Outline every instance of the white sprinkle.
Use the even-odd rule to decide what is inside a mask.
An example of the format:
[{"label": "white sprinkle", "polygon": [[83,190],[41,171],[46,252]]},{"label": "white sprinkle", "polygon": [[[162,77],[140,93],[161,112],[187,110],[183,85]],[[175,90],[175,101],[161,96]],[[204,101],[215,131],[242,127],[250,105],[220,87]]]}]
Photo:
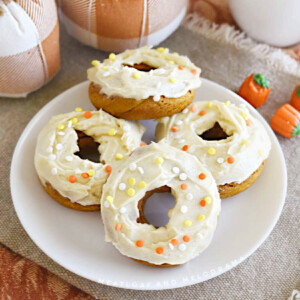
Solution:
[{"label": "white sprinkle", "polygon": [[188,210],[187,206],[183,205],[182,205],[180,209],[182,213],[186,213]]},{"label": "white sprinkle", "polygon": [[160,99],[160,94],[159,96],[158,94],[154,96],[153,99],[155,102],[159,101]]},{"label": "white sprinkle", "polygon": [[49,146],[46,150],[47,153],[51,153],[53,151],[53,147]]},{"label": "white sprinkle", "polygon": [[163,74],[167,71],[165,69],[161,68],[159,68],[159,70],[158,68],[156,72],[159,74]]},{"label": "white sprinkle", "polygon": [[203,231],[205,232],[199,232],[197,235],[198,237],[202,239],[206,236],[207,232]]},{"label": "white sprinkle", "polygon": [[120,209],[120,213],[123,214],[127,211],[126,207],[121,207]]},{"label": "white sprinkle", "polygon": [[137,166],[135,163],[131,163],[129,166],[129,169],[132,171],[136,170]]},{"label": "white sprinkle", "polygon": [[158,82],[156,86],[156,87],[158,90],[161,86],[161,82]]},{"label": "white sprinkle", "polygon": [[178,247],[180,251],[185,251],[186,249],[186,245],[184,244],[180,244],[179,247]]},{"label": "white sprinkle", "polygon": [[72,121],[71,119],[68,123],[68,127],[71,128],[72,126]]},{"label": "white sprinkle", "polygon": [[57,134],[61,136],[64,136],[65,134],[65,132],[63,131],[58,131]]},{"label": "white sprinkle", "polygon": [[170,243],[169,242],[169,246],[172,251],[174,248],[174,246]]},{"label": "white sprinkle", "polygon": [[173,173],[178,174],[180,171],[181,170],[177,167],[173,167],[172,170]]},{"label": "white sprinkle", "polygon": [[189,192],[186,196],[186,199],[190,201],[191,200],[193,199],[193,195],[190,193]]},{"label": "white sprinkle", "polygon": [[188,109],[186,108],[181,112],[185,114],[188,112]]},{"label": "white sprinkle", "polygon": [[144,169],[141,167],[139,167],[137,168],[141,175],[145,174],[144,173]]},{"label": "white sprinkle", "polygon": [[183,181],[187,179],[187,175],[184,173],[180,173],[179,178],[179,179]]},{"label": "white sprinkle", "polygon": [[77,174],[83,173],[80,169],[76,169],[75,172]]},{"label": "white sprinkle", "polygon": [[184,139],[180,139],[179,138],[178,143],[181,144],[185,143],[185,140]]},{"label": "white sprinkle", "polygon": [[109,71],[105,71],[104,73],[103,71],[103,77],[107,77],[111,74],[110,73]]},{"label": "white sprinkle", "polygon": [[56,155],[54,154],[50,154],[49,157],[50,160],[55,160],[56,159]]},{"label": "white sprinkle", "polygon": [[109,207],[109,203],[106,201],[105,200],[104,205],[107,209]]},{"label": "white sprinkle", "polygon": [[220,165],[221,164],[224,162],[224,158],[220,157],[217,159],[217,161]]},{"label": "white sprinkle", "polygon": [[60,143],[56,145],[56,149],[59,150],[61,150],[63,148],[62,143],[61,145]]},{"label": "white sprinkle", "polygon": [[65,159],[70,162],[73,161],[73,157],[69,155],[70,156],[66,156]]},{"label": "white sprinkle", "polygon": [[175,124],[180,126],[181,124],[182,126],[183,122],[182,120],[177,120],[175,123]]},{"label": "white sprinkle", "polygon": [[119,190],[125,190],[126,188],[126,184],[124,183],[120,183],[119,186]]},{"label": "white sprinkle", "polygon": [[128,131],[130,130],[130,126],[127,124],[123,126],[123,130],[127,132]]},{"label": "white sprinkle", "polygon": [[57,168],[52,168],[51,173],[53,174],[51,175],[56,175],[58,173]]}]

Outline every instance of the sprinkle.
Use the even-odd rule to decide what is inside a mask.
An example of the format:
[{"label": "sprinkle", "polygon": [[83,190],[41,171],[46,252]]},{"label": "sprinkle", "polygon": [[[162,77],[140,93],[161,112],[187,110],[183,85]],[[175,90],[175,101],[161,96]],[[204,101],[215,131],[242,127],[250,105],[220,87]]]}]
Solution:
[{"label": "sprinkle", "polygon": [[63,148],[62,143],[61,145],[60,143],[56,145],[56,149],[59,150],[61,150]]},{"label": "sprinkle", "polygon": [[102,70],[107,70],[108,68],[108,67],[104,65],[104,66],[101,67]]},{"label": "sprinkle", "polygon": [[173,65],[174,63],[174,61],[172,60],[168,60],[168,63]]},{"label": "sprinkle", "polygon": [[65,129],[65,125],[63,124],[58,124],[57,127],[58,130],[62,130]]},{"label": "sprinkle", "polygon": [[174,132],[176,132],[180,130],[177,126],[174,126],[170,129]]},{"label": "sprinkle", "polygon": [[137,240],[136,242],[136,246],[139,247],[143,247],[144,243],[142,240]]},{"label": "sprinkle", "polygon": [[159,158],[156,158],[156,163],[158,164],[162,164],[164,161],[165,160],[161,157],[157,157]]},{"label": "sprinkle", "polygon": [[50,154],[49,157],[50,160],[55,160],[56,159],[56,155],[54,154]]},{"label": "sprinkle", "polygon": [[186,190],[188,187],[188,185],[184,183],[182,184],[180,185],[182,186],[180,186],[182,190]]},{"label": "sprinkle", "polygon": [[166,51],[166,48],[160,47],[156,49],[158,52],[163,53]]},{"label": "sprinkle", "polygon": [[206,178],[206,174],[204,173],[200,173],[199,176],[198,176],[200,180],[204,180]]},{"label": "sprinkle", "polygon": [[234,157],[229,157],[228,156],[227,161],[229,164],[233,164],[235,160]]},{"label": "sprinkle", "polygon": [[199,116],[203,116],[207,113],[206,112],[205,110],[201,110],[199,113]]},{"label": "sprinkle", "polygon": [[120,213],[123,214],[127,211],[126,207],[121,207],[120,209]]},{"label": "sprinkle", "polygon": [[124,183],[120,183],[119,186],[119,190],[123,191],[124,190],[126,189],[126,184]]},{"label": "sprinkle", "polygon": [[79,174],[83,172],[79,169],[75,169],[75,174]]},{"label": "sprinkle", "polygon": [[212,102],[210,101],[207,102],[207,107],[210,108],[212,107]]},{"label": "sprinkle", "polygon": [[154,95],[153,97],[153,101],[158,102],[160,99],[160,95],[156,94],[158,95]]},{"label": "sprinkle", "polygon": [[185,140],[184,139],[180,139],[179,138],[178,143],[181,144],[185,143]]},{"label": "sprinkle", "polygon": [[102,76],[103,74],[103,77],[107,77],[110,76],[111,73],[108,71],[104,71],[106,72],[103,72]]},{"label": "sprinkle", "polygon": [[94,169],[90,169],[88,172],[88,174],[91,178],[92,177],[95,175],[95,170]]},{"label": "sprinkle", "polygon": [[200,202],[200,204],[203,208],[204,207],[206,206],[206,202],[203,198]]},{"label": "sprinkle", "polygon": [[191,108],[191,110],[194,114],[197,110],[197,108],[194,104]]},{"label": "sprinkle", "polygon": [[72,120],[69,120],[68,123],[68,128],[71,128],[72,126]]},{"label": "sprinkle", "polygon": [[207,204],[211,203],[211,197],[210,196],[206,196],[202,199],[205,200]]},{"label": "sprinkle", "polygon": [[217,161],[220,165],[221,164],[224,162],[224,158],[220,157],[218,159],[217,157]]},{"label": "sprinkle", "polygon": [[135,163],[131,163],[129,166],[129,169],[132,171],[136,170],[137,166]]},{"label": "sprinkle", "polygon": [[70,175],[72,176],[69,176],[69,182],[71,183],[75,183],[77,179],[76,178],[74,175]]},{"label": "sprinkle", "polygon": [[86,111],[84,114],[84,117],[87,119],[91,118],[92,114],[90,111]]},{"label": "sprinkle", "polygon": [[56,175],[58,173],[57,168],[52,168],[51,173],[53,174],[51,175]]},{"label": "sprinkle", "polygon": [[176,78],[172,77],[169,79],[169,82],[174,84],[175,82],[176,84]]},{"label": "sprinkle", "polygon": [[186,249],[186,245],[184,244],[180,244],[179,247],[178,247],[180,251],[185,251]]},{"label": "sprinkle", "polygon": [[193,199],[193,195],[190,193],[189,192],[186,196],[186,199],[190,201]]},{"label": "sprinkle", "polygon": [[184,70],[184,67],[180,65],[178,67],[179,70]]},{"label": "sprinkle", "polygon": [[216,152],[215,148],[212,148],[212,147],[208,149],[208,154],[210,155],[214,155]]},{"label": "sprinkle", "polygon": [[139,167],[137,168],[140,174],[143,175],[144,173],[144,169],[141,167]]},{"label": "sprinkle", "polygon": [[138,72],[134,73],[133,73],[132,77],[135,79],[140,79],[141,77],[140,73],[136,73]]},{"label": "sprinkle", "polygon": [[248,118],[248,114],[243,112],[241,115],[246,121]]},{"label": "sprinkle", "polygon": [[169,242],[169,246],[172,251],[174,248],[174,246],[170,243]]},{"label": "sprinkle", "polygon": [[197,70],[195,69],[191,69],[191,73],[195,75],[197,74]]},{"label": "sprinkle", "polygon": [[171,240],[171,244],[174,246],[178,245],[179,243],[178,239],[175,238]]},{"label": "sprinkle", "polygon": [[192,221],[190,220],[185,220],[184,222],[184,226],[189,227],[192,225]]},{"label": "sprinkle", "polygon": [[251,124],[249,120],[245,120],[246,126],[249,126],[247,127],[251,126]]},{"label": "sprinkle", "polygon": [[123,159],[123,155],[121,153],[117,153],[115,156],[116,160],[122,160]]},{"label": "sprinkle", "polygon": [[75,110],[75,112],[82,112],[84,110],[80,107],[76,107]]},{"label": "sprinkle", "polygon": [[106,201],[111,204],[112,202],[113,204],[113,197],[109,195],[109,196],[106,197]]},{"label": "sprinkle", "polygon": [[247,140],[243,140],[241,144],[244,145],[248,146],[249,145],[249,141]]},{"label": "sprinkle", "polygon": [[73,157],[71,156],[66,156],[65,159],[66,160],[70,162],[73,161]]},{"label": "sprinkle", "polygon": [[172,170],[172,171],[174,174],[178,174],[180,171],[181,170],[177,167],[173,167]]},{"label": "sprinkle", "polygon": [[128,131],[130,130],[130,126],[127,124],[123,126],[123,130],[127,132]]},{"label": "sprinkle", "polygon": [[157,247],[159,248],[156,248],[156,253],[158,254],[162,254],[164,251],[165,250],[161,247]]},{"label": "sprinkle", "polygon": [[183,181],[187,179],[187,175],[184,173],[180,173],[179,178],[179,179]]},{"label": "sprinkle", "polygon": [[81,174],[82,178],[89,178],[89,174],[85,172],[86,173],[83,173]]},{"label": "sprinkle", "polygon": [[121,230],[122,226],[122,225],[118,223],[117,225],[116,223],[115,230],[117,231]]},{"label": "sprinkle", "polygon": [[112,128],[108,130],[108,135],[113,136],[116,134],[116,129]]},{"label": "sprinkle", "polygon": [[197,220],[202,221],[205,219],[205,215],[201,214],[203,215],[198,215]]},{"label": "sprinkle", "polygon": [[261,148],[258,152],[260,156],[263,156],[264,154],[264,152]]},{"label": "sprinkle", "polygon": [[131,179],[130,177],[128,181],[129,185],[134,185],[136,181],[132,176]]},{"label": "sprinkle", "polygon": [[97,60],[92,60],[91,63],[93,66],[99,66],[100,64],[101,63]]},{"label": "sprinkle", "polygon": [[189,148],[189,146],[188,145],[184,145],[182,148],[183,151],[187,151]]},{"label": "sprinkle", "polygon": [[188,109],[186,108],[181,112],[185,114],[188,112]]},{"label": "sprinkle", "polygon": [[230,104],[230,101],[226,101],[224,104],[227,106],[231,105]]},{"label": "sprinkle", "polygon": [[146,146],[148,144],[145,142],[141,142],[140,145],[140,147]]},{"label": "sprinkle", "polygon": [[107,209],[109,207],[109,203],[106,201],[105,200],[104,205]]},{"label": "sprinkle", "polygon": [[72,124],[74,125],[78,123],[78,119],[75,117],[73,118],[72,119]]},{"label": "sprinkle", "polygon": [[110,53],[109,56],[109,58],[111,61],[115,61],[116,57],[117,56],[113,53]]},{"label": "sprinkle", "polygon": [[178,120],[174,123],[179,126],[183,124],[183,121],[182,120]]},{"label": "sprinkle", "polygon": [[133,197],[135,194],[135,190],[132,188],[130,188],[127,190],[127,194],[131,197]]},{"label": "sprinkle", "polygon": [[183,238],[184,243],[185,242],[189,242],[191,238],[190,237],[189,235],[184,235]]},{"label": "sprinkle", "polygon": [[105,168],[105,171],[110,174],[112,171],[112,166],[111,165],[107,165]]},{"label": "sprinkle", "polygon": [[46,150],[47,153],[51,153],[53,151],[53,147],[49,146]]},{"label": "sprinkle", "polygon": [[139,183],[139,187],[142,188],[146,188],[146,182],[142,181]]},{"label": "sprinkle", "polygon": [[187,206],[183,205],[182,205],[180,209],[180,210],[182,213],[186,213],[188,210]]}]

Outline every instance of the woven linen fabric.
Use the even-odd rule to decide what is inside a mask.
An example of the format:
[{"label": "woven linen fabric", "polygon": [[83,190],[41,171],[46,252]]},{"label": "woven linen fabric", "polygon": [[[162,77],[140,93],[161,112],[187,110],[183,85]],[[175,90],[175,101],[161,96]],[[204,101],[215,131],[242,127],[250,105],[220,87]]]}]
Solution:
[{"label": "woven linen fabric", "polygon": [[[293,289],[300,289],[300,249],[299,240],[300,226],[299,215],[300,203],[299,199],[300,189],[298,174],[300,167],[300,155],[299,138],[288,139],[278,136],[279,141],[285,155],[288,171],[288,191],[285,205],[281,216],[276,226],[268,238],[258,250],[242,263],[233,269],[217,277],[205,282],[182,288],[169,290],[155,291],[139,291],[122,289],[103,285],[87,280],[72,273],[55,263],[40,250],[30,239],[20,224],[13,207],[9,186],[10,165],[14,148],[19,137],[27,123],[41,108],[53,98],[65,90],[86,79],[86,70],[89,66],[92,59],[102,60],[107,54],[85,46],[68,36],[62,27],[61,38],[62,62],[61,71],[49,84],[38,91],[33,93],[26,99],[0,99],[0,204],[0,242],[19,254],[35,262],[82,290],[99,299],[193,299],[287,299],[291,294]],[[194,63],[202,68],[202,76],[217,82],[233,90],[237,90],[239,86],[246,76],[254,71],[264,73],[270,80],[272,88],[270,96],[266,104],[258,110],[269,121],[276,110],[284,103],[289,101],[290,94],[295,84],[300,82],[300,78],[290,72],[280,71],[277,64],[273,64],[257,55],[241,49],[237,49],[234,45],[218,42],[191,31],[182,26],[177,32],[164,42],[162,46],[168,47],[173,51],[189,56]]]}]

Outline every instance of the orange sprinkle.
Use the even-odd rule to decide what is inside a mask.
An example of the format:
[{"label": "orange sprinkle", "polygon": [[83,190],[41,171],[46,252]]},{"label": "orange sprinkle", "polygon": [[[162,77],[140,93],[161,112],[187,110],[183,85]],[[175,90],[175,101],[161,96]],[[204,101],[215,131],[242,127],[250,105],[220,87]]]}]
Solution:
[{"label": "orange sprinkle", "polygon": [[206,111],[205,110],[201,110],[199,113],[200,116],[202,116],[206,114]]},{"label": "orange sprinkle", "polygon": [[70,175],[72,176],[69,176],[69,182],[71,183],[75,183],[77,180],[75,176],[74,175]]},{"label": "orange sprinkle", "polygon": [[196,112],[197,110],[196,106],[193,105],[191,108],[192,113],[193,112]]},{"label": "orange sprinkle", "polygon": [[116,223],[115,230],[118,231],[122,228],[122,225],[118,223],[117,225]]},{"label": "orange sprinkle", "polygon": [[189,235],[184,235],[183,238],[184,243],[185,242],[189,242],[191,238],[190,237]]},{"label": "orange sprinkle", "polygon": [[181,188],[182,190],[186,190],[188,187],[188,185],[184,183],[182,185],[181,183]]},{"label": "orange sprinkle", "polygon": [[170,129],[174,132],[176,132],[180,130],[177,126],[174,126]]},{"label": "orange sprinkle", "polygon": [[81,174],[82,178],[89,178],[89,174],[87,173],[83,173]]},{"label": "orange sprinkle", "polygon": [[207,206],[206,205],[206,201],[204,199],[200,201],[200,205],[203,207]]},{"label": "orange sprinkle", "polygon": [[163,247],[159,247],[157,248],[156,249],[156,253],[158,254],[162,254],[164,251]]},{"label": "orange sprinkle", "polygon": [[245,121],[247,126],[250,126],[251,124],[249,120],[247,118]]},{"label": "orange sprinkle", "polygon": [[199,176],[198,176],[200,180],[204,180],[206,178],[206,174],[204,173],[200,173]]},{"label": "orange sprinkle", "polygon": [[140,144],[141,148],[142,146],[146,146],[148,144],[144,142],[141,142]]},{"label": "orange sprinkle", "polygon": [[191,69],[191,73],[195,74],[196,75],[197,74],[197,70],[195,69]]},{"label": "orange sprinkle", "polygon": [[228,156],[227,161],[229,164],[233,164],[235,160],[234,157],[229,157]]},{"label": "orange sprinkle", "polygon": [[179,243],[178,239],[175,238],[171,240],[171,244],[174,246],[178,245]]},{"label": "orange sprinkle", "polygon": [[143,247],[144,243],[142,240],[137,240],[136,242],[136,246],[139,247]]},{"label": "orange sprinkle", "polygon": [[183,151],[187,151],[189,147],[188,145],[184,145],[182,148]]},{"label": "orange sprinkle", "polygon": [[179,70],[184,70],[184,67],[180,65],[178,67]]},{"label": "orange sprinkle", "polygon": [[112,166],[111,165],[107,165],[105,168],[105,170],[107,173],[111,173],[112,171]]},{"label": "orange sprinkle", "polygon": [[88,119],[91,118],[92,114],[90,111],[86,111],[84,114],[84,117]]}]

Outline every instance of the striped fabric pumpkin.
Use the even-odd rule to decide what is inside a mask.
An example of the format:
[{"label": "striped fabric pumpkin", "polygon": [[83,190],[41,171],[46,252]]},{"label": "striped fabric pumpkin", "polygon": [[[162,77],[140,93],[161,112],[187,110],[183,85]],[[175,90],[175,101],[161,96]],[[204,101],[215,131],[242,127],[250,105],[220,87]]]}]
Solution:
[{"label": "striped fabric pumpkin", "polygon": [[187,10],[188,0],[124,0],[120,1],[116,0],[57,0],[59,5],[60,18],[66,27],[69,34],[83,43],[105,51],[114,51],[118,52],[126,49],[135,48],[145,45],[156,45],[168,37],[180,24]]},{"label": "striped fabric pumpkin", "polygon": [[59,46],[59,30],[56,6],[54,0],[0,0],[0,96],[13,97],[25,97],[29,93],[39,88],[51,79],[59,69],[60,65]]}]

